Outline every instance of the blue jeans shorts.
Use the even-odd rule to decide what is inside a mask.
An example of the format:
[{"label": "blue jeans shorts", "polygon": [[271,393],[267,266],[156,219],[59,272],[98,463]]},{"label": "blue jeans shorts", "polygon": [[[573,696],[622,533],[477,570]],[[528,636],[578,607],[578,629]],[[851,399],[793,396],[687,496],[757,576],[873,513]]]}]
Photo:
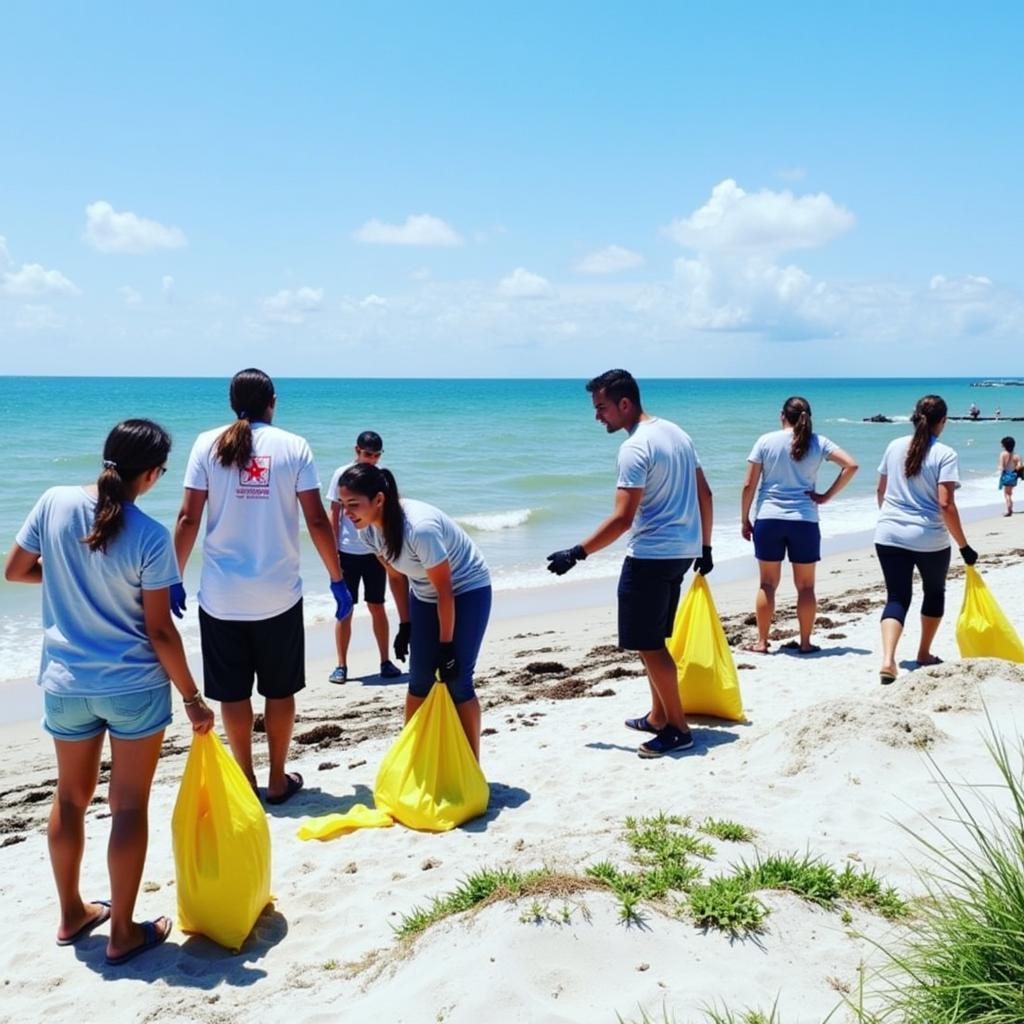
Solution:
[{"label": "blue jeans shorts", "polygon": [[[489,619],[493,592],[489,585],[455,595],[455,625],[453,638],[460,674],[455,682],[448,684],[453,703],[458,705],[474,698],[473,676],[476,662]],[[435,681],[435,671],[439,640],[439,625],[437,604],[421,601],[410,594],[411,637],[410,642],[409,692],[412,696],[426,698]]]},{"label": "blue jeans shorts", "polygon": [[43,728],[56,739],[67,741],[78,741],[90,739],[108,730],[113,738],[136,741],[164,730],[172,722],[171,687],[167,686],[122,695],[88,697],[65,695],[44,691],[44,707]]},{"label": "blue jeans shorts", "polygon": [[821,560],[821,542],[820,525],[816,522],[776,519],[759,519],[754,522],[753,539],[755,556],[759,561],[780,562],[787,556],[791,564],[811,564]]}]

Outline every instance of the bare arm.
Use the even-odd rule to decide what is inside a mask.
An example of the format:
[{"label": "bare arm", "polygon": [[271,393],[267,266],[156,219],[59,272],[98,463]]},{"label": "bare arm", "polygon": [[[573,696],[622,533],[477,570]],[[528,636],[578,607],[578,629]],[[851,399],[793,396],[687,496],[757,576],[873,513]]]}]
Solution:
[{"label": "bare arm", "polygon": [[446,560],[426,570],[427,575],[438,595],[439,642],[444,643],[453,641],[455,622],[455,604],[451,578],[450,563]]},{"label": "bare arm", "polygon": [[42,584],[42,566],[40,554],[27,551],[14,543],[8,555],[5,566],[5,579],[10,582]]},{"label": "bare arm", "polygon": [[143,608],[145,629],[161,665],[184,700],[194,702],[186,705],[186,711],[195,732],[206,733],[213,727],[214,713],[202,700],[194,701],[200,692],[188,666],[180,636],[171,619],[169,595],[169,587],[156,590],[143,590]]},{"label": "bare arm", "polygon": [[177,518],[174,534],[174,546],[179,572],[183,574],[197,537],[207,499],[207,491],[185,488],[182,503]]},{"label": "bare arm", "polygon": [[643,493],[643,488],[620,488],[616,490],[613,511],[581,545],[588,555],[607,547],[630,529]]},{"label": "bare arm", "polygon": [[378,555],[378,559],[387,571],[389,588],[394,599],[400,622],[409,622],[409,582],[407,577],[394,568],[384,559]]},{"label": "bare arm", "polygon": [[813,491],[807,493],[816,504],[825,504],[848,485],[859,468],[859,464],[847,453],[843,449],[835,448],[829,455],[827,460],[835,463],[840,466],[840,472],[834,482],[825,492],[819,493]]},{"label": "bare arm", "polygon": [[698,503],[701,517],[702,543],[703,547],[709,547],[711,543],[713,522],[713,494],[702,469],[698,468],[696,472],[697,491]]},{"label": "bare arm", "polygon": [[952,483],[939,483],[938,496],[940,509],[944,523],[958,548],[963,548],[969,546],[965,535],[955,501],[955,493],[956,485]]},{"label": "bare arm", "polygon": [[741,532],[743,539],[749,541],[752,536],[753,529],[750,519],[750,512],[756,495],[762,472],[762,467],[761,463],[747,462],[747,469],[741,492]]},{"label": "bare arm", "polygon": [[339,526],[342,506],[338,501],[331,500],[329,512],[331,527],[333,536],[337,538],[339,534]]},{"label": "bare arm", "polygon": [[876,499],[878,507],[881,508],[885,498],[887,487],[887,475],[883,474],[879,474],[876,490]]},{"label": "bare arm", "polygon": [[298,492],[297,497],[304,516],[310,537],[329,575],[331,582],[339,582],[342,578],[336,541],[336,533],[332,531],[331,521],[326,512],[318,488]]}]

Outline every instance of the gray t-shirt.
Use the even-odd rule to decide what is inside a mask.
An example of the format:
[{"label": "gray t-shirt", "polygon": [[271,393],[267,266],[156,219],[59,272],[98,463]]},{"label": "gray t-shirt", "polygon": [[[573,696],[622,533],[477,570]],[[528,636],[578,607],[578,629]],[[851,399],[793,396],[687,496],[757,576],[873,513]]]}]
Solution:
[{"label": "gray t-shirt", "polygon": [[353,462],[339,467],[333,472],[325,497],[329,504],[335,504],[339,506],[339,518],[336,544],[339,552],[351,555],[367,555],[373,553],[369,547],[359,538],[359,532],[345,514],[339,498],[339,484],[341,476],[347,469],[356,464]]},{"label": "gray t-shirt", "polygon": [[874,538],[875,543],[924,552],[941,550],[950,546],[949,535],[942,518],[938,497],[939,483],[951,483],[960,487],[958,456],[952,448],[933,438],[918,474],[908,479],[903,471],[911,437],[901,437],[889,443],[878,468],[879,474],[887,477],[884,501],[880,509]]},{"label": "gray t-shirt", "polygon": [[81,540],[91,532],[97,499],[79,486],[60,486],[44,492],[17,535],[16,542],[24,550],[43,556],[42,621],[44,632],[39,684],[47,691],[66,696],[98,697],[117,696],[170,685],[168,680],[145,630],[142,591],[159,590],[181,580],[168,530],[130,503],[124,504],[124,525],[116,537],[108,543],[106,552],[92,551]]},{"label": "gray t-shirt", "polygon": [[[436,590],[430,582],[426,570],[449,560],[453,591],[456,595],[491,584],[489,570],[474,542],[453,520],[436,507],[414,499],[402,499],[401,503],[405,516],[403,547],[399,557],[389,564],[408,577],[415,597],[423,602],[436,603],[438,598]],[[359,530],[360,537],[372,551],[389,561],[382,532],[373,526]]]},{"label": "gray t-shirt", "polygon": [[817,434],[811,435],[807,451],[799,461],[792,459],[791,450],[793,436],[792,432],[781,429],[763,435],[756,441],[748,457],[748,462],[762,465],[761,478],[758,494],[757,519],[773,519],[819,522],[818,506],[806,495],[814,489],[819,468],[837,446],[827,438]]},{"label": "gray t-shirt", "polygon": [[696,472],[701,466],[691,439],[682,429],[668,420],[653,417],[639,422],[618,451],[618,488],[644,489],[626,548],[628,556],[646,559],[696,558],[701,555],[702,543],[700,514],[697,496]]}]

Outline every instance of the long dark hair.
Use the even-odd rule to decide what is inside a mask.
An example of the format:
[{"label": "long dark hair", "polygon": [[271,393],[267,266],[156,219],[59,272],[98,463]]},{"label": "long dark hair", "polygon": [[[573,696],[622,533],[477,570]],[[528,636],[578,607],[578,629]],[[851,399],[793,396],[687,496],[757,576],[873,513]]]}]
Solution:
[{"label": "long dark hair", "polygon": [[393,563],[400,555],[403,547],[405,519],[395,478],[388,469],[367,463],[356,463],[343,472],[339,481],[339,488],[343,487],[369,499],[374,499],[379,493],[384,495],[382,514],[383,522],[382,527],[387,559]]},{"label": "long dark hair", "polygon": [[911,418],[914,430],[908,449],[904,468],[905,476],[911,478],[919,473],[927,452],[935,428],[947,415],[947,403],[938,395],[926,395],[917,402]]},{"label": "long dark hair", "polygon": [[227,428],[217,441],[216,455],[222,466],[226,467],[234,465],[241,469],[249,464],[252,454],[252,435],[251,422],[262,418],[274,401],[275,391],[271,378],[261,370],[254,368],[247,368],[235,374],[230,384],[229,395],[230,404],[237,417],[236,422]]},{"label": "long dark hair", "polygon": [[106,552],[108,543],[116,537],[124,525],[124,507],[127,487],[142,474],[165,463],[171,448],[171,437],[161,426],[147,419],[128,419],[116,425],[107,436],[103,451],[103,468],[97,480],[98,498],[92,529],[82,541],[93,551]]},{"label": "long dark hair", "polygon": [[808,451],[812,434],[811,408],[807,400],[799,396],[792,396],[785,401],[781,413],[792,428],[791,458],[795,461],[800,461]]}]

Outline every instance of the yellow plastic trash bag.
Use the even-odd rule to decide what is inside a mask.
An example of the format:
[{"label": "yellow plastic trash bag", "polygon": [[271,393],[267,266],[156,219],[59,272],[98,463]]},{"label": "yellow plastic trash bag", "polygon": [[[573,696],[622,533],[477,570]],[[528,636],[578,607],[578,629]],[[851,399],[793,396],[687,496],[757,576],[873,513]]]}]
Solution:
[{"label": "yellow plastic trash bag", "polygon": [[1024,647],[1014,628],[1007,619],[976,569],[970,565],[966,569],[966,578],[963,602],[956,629],[956,636],[961,657],[991,657],[1024,663]]},{"label": "yellow plastic trash bag", "polygon": [[213,732],[194,736],[171,821],[176,871],[179,927],[185,932],[202,934],[228,949],[239,950],[270,899],[270,837],[265,814],[246,777]]},{"label": "yellow plastic trash bag", "polygon": [[389,827],[394,824],[393,818],[384,811],[372,809],[361,803],[356,803],[344,814],[336,813],[305,819],[300,826],[297,835],[301,840],[329,840],[362,828],[374,828]]},{"label": "yellow plastic trash bag", "polygon": [[672,635],[666,645],[677,665],[680,698],[685,714],[701,714],[736,721],[745,721],[738,678],[733,659],[706,580],[703,575],[697,574],[686,596],[678,608]]},{"label": "yellow plastic trash bag", "polygon": [[447,686],[436,682],[427,698],[406,725],[380,765],[375,785],[374,796],[376,807],[410,828],[432,831],[446,831],[485,812],[489,801],[489,787],[467,740]]}]

